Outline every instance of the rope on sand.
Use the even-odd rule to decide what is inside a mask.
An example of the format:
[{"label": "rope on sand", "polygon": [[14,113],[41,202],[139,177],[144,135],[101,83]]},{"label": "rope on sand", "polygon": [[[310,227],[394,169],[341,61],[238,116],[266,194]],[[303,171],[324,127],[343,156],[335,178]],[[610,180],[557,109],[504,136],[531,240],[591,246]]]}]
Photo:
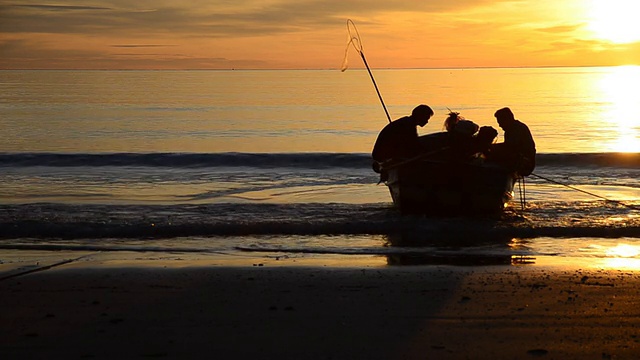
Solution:
[{"label": "rope on sand", "polygon": [[52,268],[70,263],[77,261],[88,256],[89,256],[94,254],[88,254],[90,255],[85,255],[77,258],[64,260],[56,263],[45,266],[40,267],[24,271],[8,275],[0,278],[0,281],[2,281],[17,277],[26,275],[37,272],[48,270]]}]

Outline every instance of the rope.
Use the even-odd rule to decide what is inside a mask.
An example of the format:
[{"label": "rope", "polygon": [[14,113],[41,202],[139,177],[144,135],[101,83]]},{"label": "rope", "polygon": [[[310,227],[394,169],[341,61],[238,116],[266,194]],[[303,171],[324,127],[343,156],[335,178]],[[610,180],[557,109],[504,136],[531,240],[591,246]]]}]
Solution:
[{"label": "rope", "polygon": [[394,160],[388,160],[380,164],[381,169],[388,170],[405,165],[405,164],[413,162],[417,160],[426,159],[430,157],[438,154],[444,151],[449,149],[449,147],[443,147],[443,148],[428,152],[420,154],[414,157],[394,163]]},{"label": "rope", "polygon": [[59,262],[52,264],[40,267],[35,268],[28,270],[8,275],[0,278],[0,282],[1,281],[33,273],[47,270],[70,263],[80,260],[86,257],[94,255],[95,254],[88,254],[76,258],[63,260]]},{"label": "rope", "polygon": [[573,190],[578,191],[597,198],[623,206],[633,210],[640,210],[640,208],[636,206],[626,204],[620,201],[610,199],[596,194],[591,192],[587,191],[565,184],[545,177],[534,173],[530,174],[536,177],[550,182],[559,185],[566,187]]},{"label": "rope", "polygon": [[525,178],[523,177],[519,177],[518,180],[518,184],[520,200],[521,210],[524,211],[526,206],[526,197]]}]

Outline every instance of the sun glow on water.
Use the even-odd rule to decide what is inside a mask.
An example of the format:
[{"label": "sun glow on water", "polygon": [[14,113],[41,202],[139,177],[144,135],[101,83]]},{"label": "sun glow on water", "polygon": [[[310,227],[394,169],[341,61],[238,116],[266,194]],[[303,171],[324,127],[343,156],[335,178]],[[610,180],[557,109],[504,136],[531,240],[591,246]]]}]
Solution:
[{"label": "sun glow on water", "polygon": [[640,260],[638,257],[640,254],[640,246],[628,244],[617,244],[617,245],[606,250],[606,258],[602,265],[607,268],[622,269],[636,270],[640,269]]},{"label": "sun glow on water", "polygon": [[640,91],[640,66],[623,66],[615,68],[608,74],[603,77],[599,84],[602,92],[603,98],[602,100],[608,103],[607,110],[604,115],[606,122],[612,122],[617,133],[616,138],[610,146],[612,151],[621,152],[640,152],[640,102],[637,95]]},{"label": "sun glow on water", "polygon": [[606,253],[607,256],[622,258],[631,258],[640,255],[640,247],[636,245],[623,244],[619,244],[607,250]]}]

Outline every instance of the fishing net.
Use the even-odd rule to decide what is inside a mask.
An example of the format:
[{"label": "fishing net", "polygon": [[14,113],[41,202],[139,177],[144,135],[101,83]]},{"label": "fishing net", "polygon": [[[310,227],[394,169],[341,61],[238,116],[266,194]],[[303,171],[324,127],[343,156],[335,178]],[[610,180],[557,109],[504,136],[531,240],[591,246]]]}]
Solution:
[{"label": "fishing net", "polygon": [[344,72],[348,67],[348,59],[349,47],[352,46],[362,57],[363,51],[362,42],[361,42],[359,33],[354,23],[351,19],[347,19],[347,38],[348,36],[343,62],[342,61],[341,71]]}]

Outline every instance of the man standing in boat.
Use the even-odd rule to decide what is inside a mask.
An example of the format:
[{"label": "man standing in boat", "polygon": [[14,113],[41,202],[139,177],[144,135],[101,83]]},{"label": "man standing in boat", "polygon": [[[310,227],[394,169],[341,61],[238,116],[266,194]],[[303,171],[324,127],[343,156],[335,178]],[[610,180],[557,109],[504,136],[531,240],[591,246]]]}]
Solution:
[{"label": "man standing in boat", "polygon": [[406,116],[389,123],[382,129],[378,136],[372,152],[372,156],[375,161],[380,163],[390,159],[405,159],[413,157],[421,153],[424,150],[419,141],[417,126],[423,127],[427,124],[429,120],[434,114],[433,110],[427,105],[421,104],[414,108],[410,116]]},{"label": "man standing in boat", "polygon": [[516,171],[522,176],[527,176],[531,174],[535,167],[536,146],[531,133],[527,125],[516,119],[510,108],[506,107],[496,111],[494,115],[496,117],[498,125],[504,130],[504,142],[492,145],[490,152],[490,158]]}]

